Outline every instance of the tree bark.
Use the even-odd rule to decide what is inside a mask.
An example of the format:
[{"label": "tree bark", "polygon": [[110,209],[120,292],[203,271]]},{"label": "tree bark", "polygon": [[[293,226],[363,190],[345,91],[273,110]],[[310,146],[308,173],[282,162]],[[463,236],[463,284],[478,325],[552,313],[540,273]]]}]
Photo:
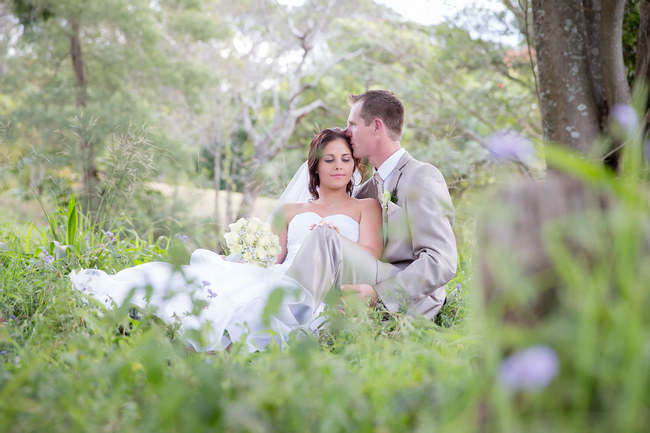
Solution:
[{"label": "tree bark", "polygon": [[532,5],[535,30],[535,46],[538,58],[541,115],[543,131],[545,140],[562,143],[584,154],[589,153],[600,131],[594,93],[592,88],[587,57],[588,47],[584,12],[582,0],[533,0]]},{"label": "tree bark", "polygon": [[78,88],[76,104],[77,107],[86,107],[87,103],[87,84],[84,69],[84,62],[80,34],[79,24],[75,20],[71,20],[71,28],[72,32],[69,36],[70,44],[70,54],[73,68],[77,82]]},{"label": "tree bark", "polygon": [[616,104],[629,104],[631,99],[630,92],[623,61],[622,39],[623,35],[622,29],[625,4],[625,0],[602,0],[602,13],[600,29],[600,46],[601,64],[608,107],[612,107]]},{"label": "tree bark", "polygon": [[226,221],[227,215],[222,221],[220,213],[221,208],[219,195],[220,193],[222,172],[221,168],[222,160],[222,154],[224,146],[224,140],[216,139],[214,144],[213,155],[213,172],[214,170],[213,182],[215,194],[215,200],[214,217],[218,227],[222,227],[223,221]]},{"label": "tree bark", "polygon": [[[645,82],[646,86],[650,86],[650,0],[644,0],[641,9],[635,63],[635,83]],[[649,96],[646,105],[645,122],[647,126],[650,122],[650,98]]]},{"label": "tree bark", "polygon": [[590,82],[591,90],[594,96],[595,109],[596,109],[599,122],[599,126],[602,131],[607,125],[607,114],[608,114],[606,93],[604,85],[603,74],[601,66],[601,55],[600,44],[601,30],[600,32],[602,11],[601,4],[602,0],[583,0],[583,7],[587,36],[587,59],[589,70]]},{"label": "tree bark", "polygon": [[[69,34],[70,46],[70,55],[73,69],[78,86],[76,100],[76,107],[82,111],[88,104],[87,90],[87,83],[85,73],[85,67],[80,34],[80,27],[78,22],[74,19],[70,19],[71,33]],[[83,173],[82,175],[86,209],[91,209],[90,202],[93,192],[94,184],[98,177],[97,169],[95,163],[94,156],[94,142],[86,132],[83,126],[78,135],[79,144],[82,157]]]}]

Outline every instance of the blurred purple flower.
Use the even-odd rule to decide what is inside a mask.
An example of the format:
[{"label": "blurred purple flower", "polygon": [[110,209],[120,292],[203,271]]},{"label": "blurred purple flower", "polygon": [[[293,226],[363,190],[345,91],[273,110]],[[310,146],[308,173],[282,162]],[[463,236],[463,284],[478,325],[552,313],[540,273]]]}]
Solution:
[{"label": "blurred purple flower", "polygon": [[508,130],[494,132],[488,136],[485,141],[485,146],[495,160],[500,162],[511,161],[520,162],[524,164],[529,164],[535,159],[535,150],[533,145],[529,139],[514,131]]},{"label": "blurred purple flower", "polygon": [[1,352],[0,350],[0,355],[3,355],[7,353],[7,351],[6,350],[2,350]]},{"label": "blurred purple flower", "polygon": [[187,241],[188,240],[188,236],[183,234],[177,234],[179,233],[175,234],[175,237],[179,239],[183,242]]},{"label": "blurred purple flower", "polygon": [[217,297],[217,293],[213,291],[214,290],[208,288],[207,290],[208,294],[208,298],[212,298]]},{"label": "blurred purple flower", "polygon": [[630,134],[634,133],[638,126],[639,122],[637,114],[633,107],[628,104],[615,104],[612,109],[610,114],[613,120],[623,127],[626,133]]},{"label": "blurred purple flower", "polygon": [[42,247],[41,250],[40,258],[46,263],[48,264],[53,263],[54,259],[54,257],[50,254],[49,254],[45,248],[46,247]]},{"label": "blurred purple flower", "polygon": [[211,284],[211,282],[206,280],[202,280],[203,287],[204,286],[210,286]]},{"label": "blurred purple flower", "polygon": [[559,361],[556,352],[547,346],[535,346],[524,350],[516,352],[502,361],[498,374],[498,381],[505,387],[512,390],[530,390],[541,389],[547,386],[557,375],[559,368]]},{"label": "blurred purple flower", "polygon": [[115,240],[115,236],[113,232],[109,231],[104,231],[102,228],[101,232],[112,241],[113,240]]}]

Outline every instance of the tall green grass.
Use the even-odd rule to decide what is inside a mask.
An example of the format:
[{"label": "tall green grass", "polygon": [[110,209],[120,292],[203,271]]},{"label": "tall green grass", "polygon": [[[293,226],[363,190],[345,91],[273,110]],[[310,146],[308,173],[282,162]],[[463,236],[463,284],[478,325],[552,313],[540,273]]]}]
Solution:
[{"label": "tall green grass", "polygon": [[[106,309],[73,290],[65,275],[77,267],[98,267],[112,272],[150,260],[166,260],[179,263],[188,258],[185,244],[173,235],[143,239],[125,226],[102,227],[85,220],[75,200],[52,214],[47,228],[0,226],[0,432],[88,432],[311,431],[334,432],[458,432],[647,431],[650,421],[650,351],[647,337],[650,333],[650,248],[648,164],[638,149],[627,155],[623,173],[608,172],[601,165],[553,147],[546,148],[548,164],[580,180],[587,189],[609,198],[605,208],[559,219],[538,229],[553,264],[552,301],[542,313],[534,308],[549,289],[549,281],[521,271],[517,264],[517,246],[491,257],[498,292],[491,299],[484,298],[482,284],[471,264],[477,261],[462,244],[459,274],[447,287],[456,294],[435,322],[398,316],[383,322],[381,315],[360,308],[330,313],[328,329],[317,336],[296,337],[284,350],[272,345],[266,353],[241,353],[237,343],[230,353],[207,354],[188,352],[173,326],[161,323],[149,309],[136,316],[127,307]],[[519,376],[506,380],[513,368],[512,357],[532,347],[542,347],[558,361],[557,370],[541,381],[543,358],[529,359],[517,366]],[[626,147],[643,147],[647,138],[637,131]],[[525,320],[511,321],[512,312]]]}]

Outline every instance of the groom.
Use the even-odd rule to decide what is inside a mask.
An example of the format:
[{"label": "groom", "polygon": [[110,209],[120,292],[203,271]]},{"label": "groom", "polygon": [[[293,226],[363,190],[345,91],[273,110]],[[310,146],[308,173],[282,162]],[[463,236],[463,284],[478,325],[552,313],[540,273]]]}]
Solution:
[{"label": "groom", "polygon": [[[294,263],[287,273],[312,290],[316,301],[323,298],[326,292],[336,286],[370,300],[372,304],[380,300],[390,312],[404,312],[433,319],[438,313],[446,300],[445,284],[455,276],[457,261],[456,241],[453,230],[454,210],[444,178],[438,169],[429,164],[414,159],[401,146],[401,136],[404,119],[404,108],[402,102],[390,92],[382,90],[371,90],[359,95],[350,95],[349,102],[351,106],[346,134],[350,138],[355,158],[366,158],[374,168],[373,177],[359,187],[356,194],[357,198],[374,197],[382,203],[384,226],[384,250],[380,261],[376,260],[359,247],[326,227],[316,227],[304,243]],[[314,269],[319,264],[323,272]]]}]

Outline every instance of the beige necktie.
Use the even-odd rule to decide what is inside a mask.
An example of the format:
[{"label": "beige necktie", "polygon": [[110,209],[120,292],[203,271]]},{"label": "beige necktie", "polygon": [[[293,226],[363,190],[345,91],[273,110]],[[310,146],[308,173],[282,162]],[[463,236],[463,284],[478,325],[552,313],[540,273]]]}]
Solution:
[{"label": "beige necktie", "polygon": [[374,175],[373,173],[373,178],[375,183],[377,194],[377,198],[381,203],[382,201],[384,190],[384,181],[378,171],[375,171]]}]

